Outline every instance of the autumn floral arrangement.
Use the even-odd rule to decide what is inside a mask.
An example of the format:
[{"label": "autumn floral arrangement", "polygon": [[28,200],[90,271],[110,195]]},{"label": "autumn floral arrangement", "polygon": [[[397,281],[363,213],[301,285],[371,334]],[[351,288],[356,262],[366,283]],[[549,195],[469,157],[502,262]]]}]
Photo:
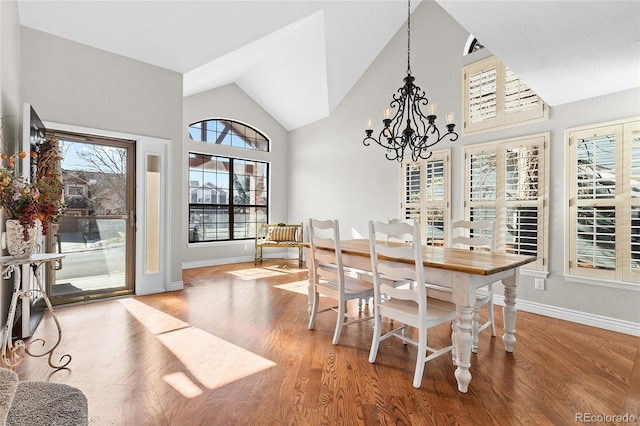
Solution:
[{"label": "autumn floral arrangement", "polygon": [[[4,153],[0,154],[0,201],[8,217],[18,219],[23,228],[23,238],[26,242],[29,237],[28,229],[35,227],[38,219],[42,224],[43,235],[47,235],[49,223],[55,223],[63,212],[65,207],[63,199],[63,185],[61,177],[60,157],[57,148],[57,140],[49,139],[39,146],[38,151],[31,151],[30,156],[36,160],[38,165],[35,179],[31,182],[16,174],[15,166],[16,155],[8,156]],[[20,159],[25,158],[27,154],[22,152],[16,156]]]}]

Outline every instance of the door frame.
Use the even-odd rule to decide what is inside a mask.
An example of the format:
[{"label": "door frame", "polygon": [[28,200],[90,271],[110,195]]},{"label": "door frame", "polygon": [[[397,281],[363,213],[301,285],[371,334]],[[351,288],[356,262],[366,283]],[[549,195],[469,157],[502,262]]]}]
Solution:
[{"label": "door frame", "polygon": [[171,179],[168,158],[168,148],[170,144],[170,140],[139,135],[84,127],[60,123],[44,121],[44,125],[47,129],[65,131],[102,137],[131,140],[135,144],[136,160],[135,168],[136,182],[136,211],[133,220],[138,231],[142,229],[141,223],[146,211],[145,204],[147,191],[145,175],[147,155],[159,155],[160,169],[160,215],[159,222],[160,236],[160,268],[158,273],[149,274],[145,272],[143,259],[146,259],[146,248],[144,235],[139,231],[135,236],[135,249],[136,257],[134,271],[134,295],[141,295],[170,291],[170,262],[168,261],[171,250],[170,227],[171,219],[170,215],[171,197],[169,186]]}]

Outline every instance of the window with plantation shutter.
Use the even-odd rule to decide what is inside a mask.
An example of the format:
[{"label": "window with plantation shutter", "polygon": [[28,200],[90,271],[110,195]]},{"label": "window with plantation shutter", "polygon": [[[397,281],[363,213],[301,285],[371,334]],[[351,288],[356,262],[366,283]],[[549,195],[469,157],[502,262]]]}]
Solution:
[{"label": "window with plantation shutter", "polygon": [[528,265],[526,269],[531,269],[546,272],[548,268],[546,260],[548,253],[547,242],[548,236],[548,211],[546,200],[548,191],[547,149],[549,134],[542,134],[472,146],[465,149],[465,172],[466,176],[465,203],[465,217],[469,220],[492,220],[496,222],[496,243],[498,251],[537,257],[537,261]]},{"label": "window with plantation shutter", "polygon": [[465,134],[484,131],[546,119],[548,115],[548,109],[540,98],[511,70],[494,57],[486,59],[464,67],[463,72],[463,90],[464,100],[463,104],[464,120],[463,126]]},{"label": "window with plantation shutter", "polygon": [[569,229],[569,274],[613,281],[640,283],[640,121],[634,119],[589,127],[569,130]]},{"label": "window with plantation shutter", "polygon": [[402,166],[403,180],[403,192],[402,211],[405,219],[419,220],[423,239],[426,245],[443,245],[445,240],[445,233],[448,227],[450,189],[449,185],[450,179],[449,163],[450,153],[449,149],[441,151],[435,151],[429,159],[418,162],[403,162]]}]

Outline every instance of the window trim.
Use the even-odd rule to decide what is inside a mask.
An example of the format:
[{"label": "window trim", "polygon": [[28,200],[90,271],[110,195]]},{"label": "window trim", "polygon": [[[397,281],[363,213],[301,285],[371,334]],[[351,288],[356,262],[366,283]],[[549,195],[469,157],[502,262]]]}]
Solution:
[{"label": "window trim", "polygon": [[[567,231],[565,237],[565,250],[564,273],[566,282],[579,282],[603,287],[620,288],[640,291],[640,276],[634,280],[629,270],[630,262],[624,255],[629,252],[627,247],[631,244],[629,230],[624,228],[630,226],[630,216],[624,213],[625,209],[634,206],[640,206],[640,199],[634,200],[628,196],[629,188],[630,172],[625,159],[631,159],[631,132],[640,130],[640,116],[624,119],[592,124],[573,128],[565,129],[565,173],[567,177],[565,181],[565,227]],[[615,270],[602,270],[594,268],[578,268],[575,264],[574,252],[577,238],[572,231],[576,218],[577,208],[580,204],[574,196],[575,180],[577,173],[575,165],[576,161],[575,140],[585,136],[597,136],[612,133],[616,134],[616,145],[623,148],[616,150],[616,168],[619,172],[622,180],[621,184],[616,186],[615,196],[603,201],[614,206],[616,213],[616,245]],[[603,204],[602,200],[591,204]]]},{"label": "window trim", "polygon": [[[549,273],[549,200],[549,150],[550,132],[541,133],[471,145],[464,147],[464,173],[465,179],[463,195],[463,215],[466,220],[470,220],[470,208],[475,207],[496,207],[496,226],[498,235],[497,246],[497,251],[504,251],[505,247],[506,220],[506,211],[510,205],[536,205],[542,210],[542,217],[538,216],[537,228],[538,259],[534,262],[528,264],[522,269],[529,270],[534,274]],[[510,148],[528,145],[542,145],[543,153],[539,156],[538,171],[538,197],[537,201],[515,202],[507,202],[502,195],[505,191],[505,153]],[[470,177],[471,155],[496,152],[496,200],[472,202],[470,200]]]}]

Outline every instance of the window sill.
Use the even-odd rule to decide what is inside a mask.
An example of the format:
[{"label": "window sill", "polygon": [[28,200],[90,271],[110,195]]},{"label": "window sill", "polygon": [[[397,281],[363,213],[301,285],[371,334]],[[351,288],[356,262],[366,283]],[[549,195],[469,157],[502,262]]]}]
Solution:
[{"label": "window sill", "polygon": [[587,285],[591,285],[600,287],[640,292],[640,284],[615,281],[602,280],[593,278],[579,276],[569,275],[565,275],[565,282],[572,283]]},{"label": "window sill", "polygon": [[239,240],[212,241],[202,242],[187,242],[187,248],[200,248],[220,246],[237,245],[250,245],[253,249],[255,242],[255,238],[249,238],[251,239]]}]

